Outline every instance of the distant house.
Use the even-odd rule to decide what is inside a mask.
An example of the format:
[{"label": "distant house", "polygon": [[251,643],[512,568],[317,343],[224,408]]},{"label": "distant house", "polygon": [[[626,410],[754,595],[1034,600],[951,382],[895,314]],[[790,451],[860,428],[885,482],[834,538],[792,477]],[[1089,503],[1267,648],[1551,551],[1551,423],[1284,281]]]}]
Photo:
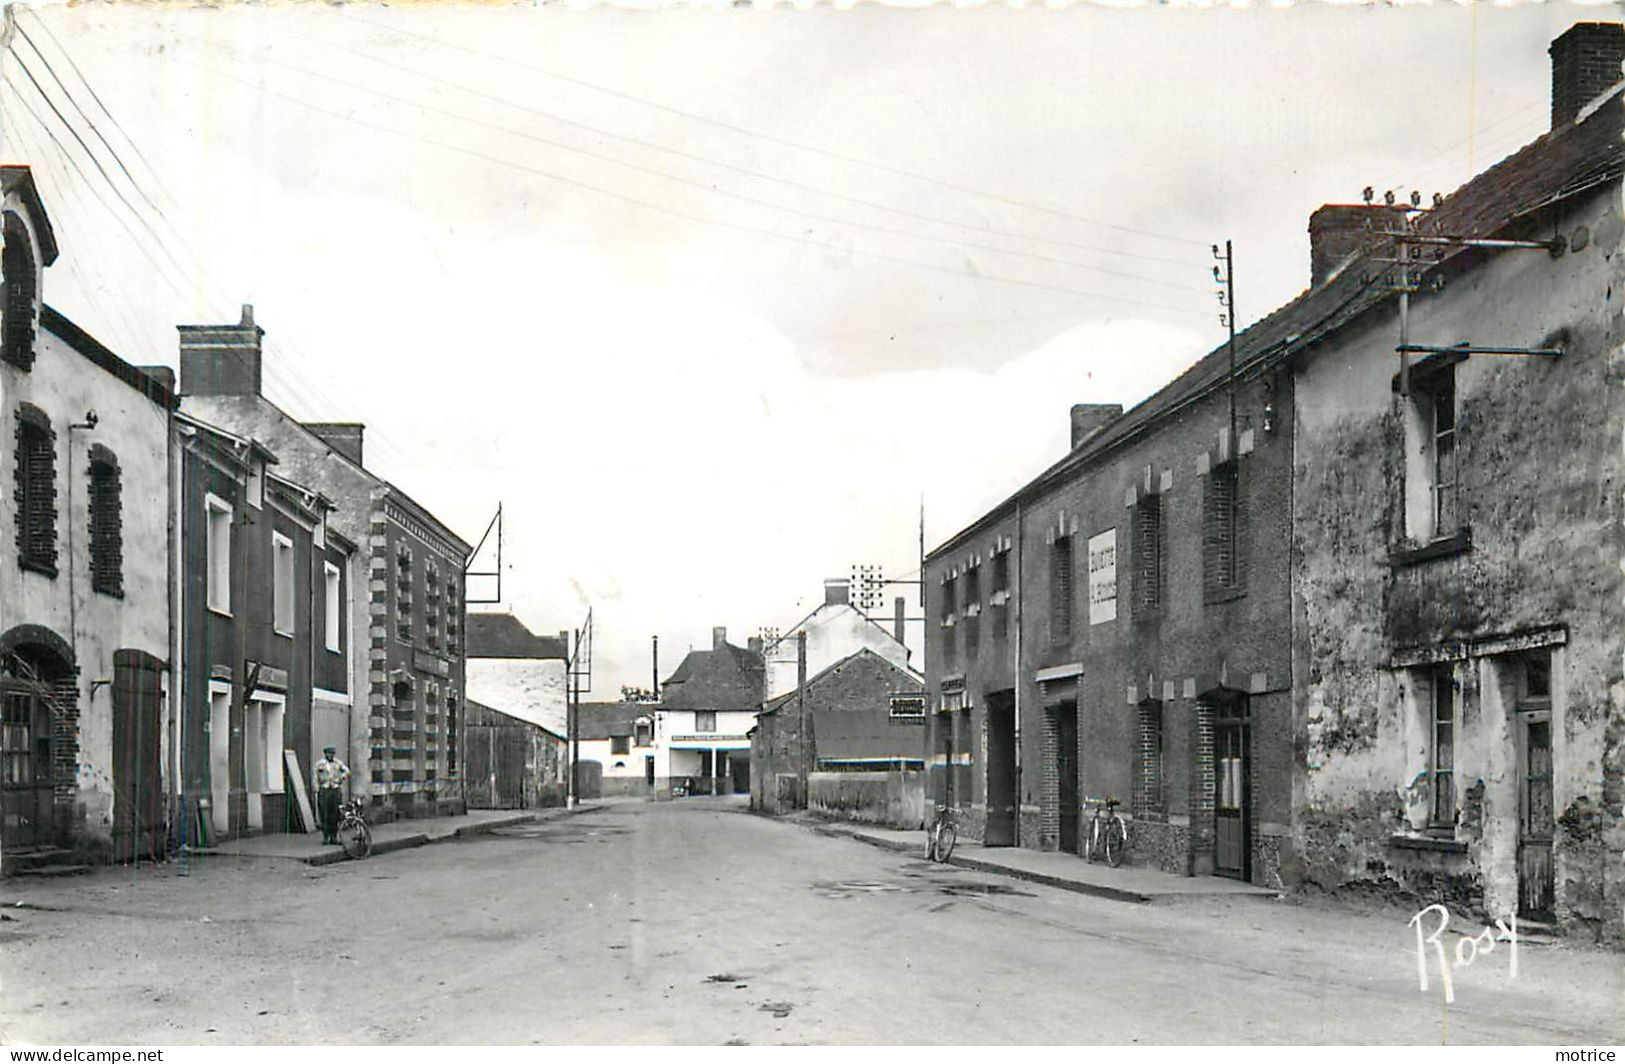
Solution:
[{"label": "distant house", "polygon": [[[797,688],[767,701],[752,735],[752,807],[774,813],[804,805],[798,794],[804,759],[813,779],[811,803],[817,808],[823,791],[832,796],[824,805],[872,805],[863,785],[855,779],[820,779],[835,774],[906,773],[922,809],[926,743],[924,681],[922,676],[864,647],[807,679],[804,708]],[[894,819],[873,810],[864,819]],[[803,747],[803,711],[809,727]]]},{"label": "distant house", "polygon": [[568,761],[566,738],[545,727],[470,699],[467,705],[467,796],[470,808],[519,809],[561,805],[565,799]]},{"label": "distant house", "polygon": [[[588,702],[578,706],[579,763],[577,796],[582,798],[653,794],[657,786],[658,765],[665,760],[657,756],[655,735],[656,705],[636,702]],[[659,775],[662,787],[666,777]]]},{"label": "distant house", "polygon": [[767,700],[796,689],[798,681],[800,636],[805,635],[807,674],[812,675],[866,647],[882,658],[902,668],[910,668],[910,653],[899,634],[889,631],[850,603],[850,581],[843,578],[824,581],[824,603],[763,647]]},{"label": "distant house", "polygon": [[747,649],[727,643],[725,627],[713,628],[713,647],[707,651],[691,651],[665,682],[656,715],[656,787],[666,788],[672,780],[692,780],[693,790],[702,793],[743,793],[749,791],[749,731],[763,700],[764,670],[760,641],[752,638]]},{"label": "distant house", "polygon": [[466,683],[469,698],[514,717],[545,728],[559,736],[567,736],[567,714],[565,677],[567,652],[565,637],[535,635],[515,614],[495,612],[469,612],[466,617],[465,657]]}]

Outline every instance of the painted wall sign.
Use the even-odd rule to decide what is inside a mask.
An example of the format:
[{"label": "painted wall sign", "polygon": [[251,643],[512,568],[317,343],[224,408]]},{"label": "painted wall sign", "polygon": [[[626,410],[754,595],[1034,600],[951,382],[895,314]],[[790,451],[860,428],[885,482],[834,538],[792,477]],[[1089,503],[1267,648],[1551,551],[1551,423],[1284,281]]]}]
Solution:
[{"label": "painted wall sign", "polygon": [[1091,625],[1114,621],[1117,615],[1116,531],[1113,527],[1088,539],[1089,591],[1089,620]]}]

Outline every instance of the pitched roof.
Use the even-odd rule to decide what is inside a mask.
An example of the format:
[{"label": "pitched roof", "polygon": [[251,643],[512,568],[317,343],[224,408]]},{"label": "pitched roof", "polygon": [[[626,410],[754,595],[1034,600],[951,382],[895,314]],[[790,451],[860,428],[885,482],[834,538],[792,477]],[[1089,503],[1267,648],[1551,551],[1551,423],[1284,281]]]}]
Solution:
[{"label": "pitched roof", "polygon": [[[892,674],[884,672],[878,674],[891,680],[885,687],[884,694],[912,690],[923,690],[924,679],[910,668],[898,666],[866,646],[827,666],[816,674],[808,678],[806,686],[810,697],[824,680],[848,668],[866,655]],[[761,715],[774,714],[795,701],[799,687],[777,696],[765,704]]]},{"label": "pitched roof", "polygon": [[539,636],[532,632],[514,614],[499,612],[467,612],[465,622],[465,640],[466,656],[473,658],[546,659],[567,659],[567,654],[563,644],[557,637]]},{"label": "pitched roof", "polygon": [[584,702],[579,705],[577,723],[579,738],[583,741],[633,735],[635,720],[640,717],[652,717],[656,706],[645,703],[615,702]]},{"label": "pitched roof", "polygon": [[[1493,167],[1475,176],[1427,214],[1421,231],[1489,238],[1557,201],[1620,178],[1625,171],[1625,92],[1619,87],[1592,103],[1578,121],[1547,133]],[[1236,336],[1236,375],[1243,379],[1304,350],[1396,296],[1380,287],[1383,268],[1374,262],[1368,272],[1360,268],[1369,260],[1393,254],[1386,246],[1349,261],[1327,278]],[[1071,478],[1077,471],[1160,423],[1162,419],[1224,386],[1231,372],[1228,346],[1220,346],[987,512],[928,554],[933,559],[959,546],[989,524],[1013,513],[1017,501],[1033,501]],[[1454,248],[1434,270],[1470,265],[1481,252]]]},{"label": "pitched roof", "polygon": [[761,703],[765,670],[761,654],[724,642],[718,649],[689,652],[663,686],[661,703],[666,709],[740,710],[757,708]]}]

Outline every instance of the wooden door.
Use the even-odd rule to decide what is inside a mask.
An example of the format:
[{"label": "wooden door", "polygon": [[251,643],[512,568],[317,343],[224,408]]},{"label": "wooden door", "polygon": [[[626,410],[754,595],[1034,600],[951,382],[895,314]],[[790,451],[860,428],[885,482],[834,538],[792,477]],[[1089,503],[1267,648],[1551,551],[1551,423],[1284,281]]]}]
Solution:
[{"label": "wooden door", "polygon": [[1519,755],[1520,827],[1518,849],[1519,915],[1548,921],[1554,918],[1553,906],[1555,881],[1552,853],[1552,845],[1555,823],[1553,800],[1553,764],[1550,710],[1519,712]]},{"label": "wooden door", "polygon": [[138,652],[119,651],[114,655],[113,712],[113,843],[115,860],[122,862],[162,859],[164,846],[165,823],[160,765],[161,705],[162,701],[161,662]]},{"label": "wooden door", "polygon": [[1015,717],[1013,692],[1001,692],[988,697],[986,710],[987,742],[987,821],[984,844],[990,846],[1012,846],[1016,844],[1016,830],[1018,813],[1015,748]]},{"label": "wooden door", "polygon": [[1080,817],[1077,706],[1075,702],[1063,703],[1053,711],[1056,717],[1056,762],[1059,820],[1059,848],[1064,852],[1080,853]]},{"label": "wooden door", "polygon": [[1215,723],[1214,750],[1215,784],[1215,871],[1221,875],[1246,880],[1250,875],[1250,836],[1248,730],[1245,699],[1238,699],[1220,707]]},{"label": "wooden door", "polygon": [[7,849],[44,845],[52,841],[52,824],[51,725],[48,696],[33,686],[0,686],[0,838]]}]

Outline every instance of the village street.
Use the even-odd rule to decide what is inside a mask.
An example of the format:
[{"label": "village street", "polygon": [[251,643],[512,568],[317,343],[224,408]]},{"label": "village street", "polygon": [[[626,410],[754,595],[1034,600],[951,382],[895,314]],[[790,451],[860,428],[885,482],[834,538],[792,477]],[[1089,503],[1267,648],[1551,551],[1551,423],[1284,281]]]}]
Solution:
[{"label": "village street", "polygon": [[1619,956],[1570,946],[1526,946],[1511,980],[1504,948],[1455,973],[1455,1005],[1418,991],[1412,933],[1397,909],[1364,914],[1254,897],[1139,906],[949,867],[744,813],[740,799],[610,804],[485,836],[315,868],[291,862],[221,858],[153,869],[105,869],[78,879],[6,882],[0,889],[0,1042],[89,1044],[678,1042],[683,1043],[1036,1042],[1040,1043],[1453,1042],[1592,1044],[1625,1038]]}]

